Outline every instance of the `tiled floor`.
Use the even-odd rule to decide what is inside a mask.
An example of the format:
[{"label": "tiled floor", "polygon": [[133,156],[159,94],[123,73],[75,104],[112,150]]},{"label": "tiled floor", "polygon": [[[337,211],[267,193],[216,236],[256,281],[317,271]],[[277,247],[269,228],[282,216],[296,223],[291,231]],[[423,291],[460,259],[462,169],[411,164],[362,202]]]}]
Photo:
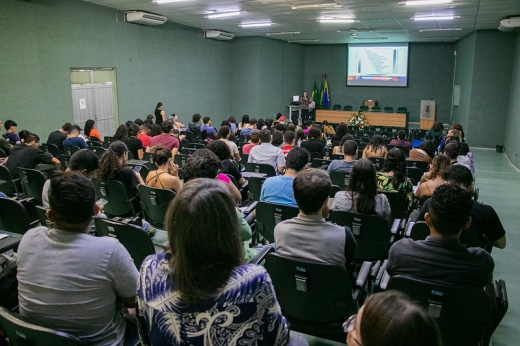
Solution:
[{"label": "tiled floor", "polygon": [[[495,150],[479,149],[472,149],[474,156],[474,165],[476,169],[476,185],[480,190],[479,201],[493,206],[497,212],[507,232],[507,246],[505,250],[495,249],[492,254],[495,261],[494,278],[506,280],[509,299],[509,310],[493,336],[493,346],[506,346],[520,345],[520,273],[516,271],[520,266],[520,252],[518,248],[520,244],[520,231],[518,226],[520,222],[520,172],[509,163],[505,154],[497,154]],[[345,345],[313,337],[306,336],[310,346],[339,345]]]}]

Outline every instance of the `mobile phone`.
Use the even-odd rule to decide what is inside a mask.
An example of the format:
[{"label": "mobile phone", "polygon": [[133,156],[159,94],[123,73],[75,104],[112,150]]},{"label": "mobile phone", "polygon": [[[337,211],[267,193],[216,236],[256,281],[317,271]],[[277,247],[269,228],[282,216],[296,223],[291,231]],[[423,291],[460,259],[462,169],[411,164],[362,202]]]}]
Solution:
[{"label": "mobile phone", "polygon": [[134,166],[133,170],[135,173],[139,173],[142,168],[142,166]]},{"label": "mobile phone", "polygon": [[97,205],[102,206],[106,204],[107,202],[108,204],[108,201],[104,199],[99,199],[96,203]]}]

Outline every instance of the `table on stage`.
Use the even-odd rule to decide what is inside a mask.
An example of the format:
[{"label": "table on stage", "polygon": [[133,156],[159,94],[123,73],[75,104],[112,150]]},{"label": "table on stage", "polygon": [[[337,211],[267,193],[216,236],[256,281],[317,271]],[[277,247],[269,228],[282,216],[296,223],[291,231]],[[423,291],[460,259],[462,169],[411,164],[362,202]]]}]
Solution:
[{"label": "table on stage", "polygon": [[[390,126],[401,127],[406,127],[407,121],[407,113],[392,113],[370,112],[362,112],[368,125]],[[347,122],[353,115],[357,115],[359,113],[355,111],[346,111],[324,110],[316,110],[316,122],[322,122],[326,120],[330,123],[336,123]]]}]

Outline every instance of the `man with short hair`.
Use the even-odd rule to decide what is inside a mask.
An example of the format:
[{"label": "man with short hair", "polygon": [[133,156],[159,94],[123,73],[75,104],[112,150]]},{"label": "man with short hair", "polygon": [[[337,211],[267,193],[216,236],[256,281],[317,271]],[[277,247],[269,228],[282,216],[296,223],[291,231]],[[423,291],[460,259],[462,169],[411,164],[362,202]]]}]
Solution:
[{"label": "man with short hair", "polygon": [[412,144],[409,142],[405,140],[407,133],[405,130],[399,130],[397,134],[398,139],[393,139],[389,144],[391,145],[403,147],[409,150],[413,149],[412,148]]},{"label": "man with short hair", "polygon": [[83,138],[79,137],[80,135],[80,129],[78,125],[72,125],[69,130],[67,139],[62,142],[63,146],[75,146],[81,149],[84,149],[88,147],[86,143]]},{"label": "man with short hair", "polygon": [[63,147],[63,143],[67,138],[68,133],[72,126],[69,122],[66,122],[62,127],[62,128],[56,131],[50,133],[47,142],[47,144],[52,144],[57,146],[59,150],[63,152],[64,148]]},{"label": "man with short hair", "polygon": [[245,154],[249,154],[252,148],[260,144],[260,140],[259,135],[260,131],[257,130],[252,132],[248,144],[243,145],[242,149],[242,153]]},{"label": "man with short hair", "polygon": [[309,153],[305,148],[295,147],[288,153],[285,164],[286,168],[286,173],[282,176],[270,177],[265,180],[262,186],[260,200],[265,202],[293,206],[297,206],[296,200],[294,199],[293,186],[294,179],[299,172],[305,168],[308,163],[309,157]]},{"label": "man with short hair", "polygon": [[[10,150],[13,145],[5,138],[4,137],[0,137],[0,149],[1,149],[6,153],[4,154],[8,155]],[[0,130],[2,129],[2,125],[3,125],[2,121],[0,119]]]},{"label": "man with short hair", "polygon": [[349,173],[352,171],[353,167],[357,161],[358,155],[358,147],[357,142],[351,140],[347,140],[343,146],[344,160],[333,160],[327,169],[327,173],[330,175],[334,172],[338,172]]},{"label": "man with short hair", "polygon": [[18,248],[17,270],[19,307],[21,316],[38,325],[68,333],[79,338],[86,345],[123,345],[126,326],[124,317],[119,311],[117,302],[121,302],[128,308],[135,308],[135,296],[138,272],[133,261],[128,252],[114,237],[96,237],[88,235],[91,218],[98,213],[100,208],[95,202],[95,190],[91,181],[80,172],[66,172],[51,179],[49,200],[50,208],[47,212],[48,219],[54,224],[54,228],[41,227],[33,228],[25,233]]},{"label": "man with short hair", "polygon": [[425,220],[430,229],[430,235],[424,240],[415,241],[409,238],[404,238],[395,243],[390,249],[387,270],[390,275],[406,275],[428,281],[445,284],[474,286],[481,288],[491,283],[494,265],[491,255],[481,248],[466,248],[459,240],[462,230],[468,228],[472,222],[471,211],[473,203],[469,192],[455,184],[445,184],[436,188],[430,200],[428,211],[425,215]]},{"label": "man with short hair", "polygon": [[285,131],[284,137],[285,147],[284,145],[281,149],[285,156],[293,149],[293,146],[295,137],[295,133],[291,131],[287,131],[286,133]]},{"label": "man with short hair", "polygon": [[240,154],[237,145],[233,142],[228,140],[231,134],[231,130],[229,126],[225,125],[220,128],[218,133],[222,141],[227,144],[231,152],[232,156],[234,160],[239,161],[240,159]]},{"label": "man with short hair", "polygon": [[6,130],[6,132],[2,137],[8,141],[13,146],[20,143],[20,139],[16,133],[17,123],[12,120],[7,120],[4,125]]},{"label": "man with short hair", "polygon": [[164,121],[161,126],[163,133],[159,135],[152,137],[149,141],[145,152],[151,152],[151,148],[160,144],[161,145],[171,150],[173,158],[177,154],[179,150],[180,144],[179,140],[173,136],[173,124],[168,121]]},{"label": "man with short hair", "polygon": [[450,163],[453,164],[457,164],[457,158],[459,154],[460,148],[459,144],[455,142],[446,145],[444,149],[444,153],[443,155],[450,159]]},{"label": "man with short hair", "polygon": [[[286,125],[283,123],[279,123],[275,125],[275,131],[280,131],[278,132],[284,133],[286,129]],[[284,118],[285,117],[281,117],[280,119]]]},{"label": "man with short hair", "polygon": [[354,256],[356,247],[356,242],[349,228],[336,225],[325,220],[323,211],[328,209],[327,204],[332,185],[329,176],[322,170],[309,168],[302,171],[296,175],[293,183],[294,197],[300,210],[297,217],[278,223],[274,230],[274,236],[277,253],[283,256],[342,266],[350,266]]},{"label": "man with short hair", "polygon": [[[499,217],[493,207],[473,200],[470,214],[472,221],[469,230],[475,231],[480,236],[483,243],[487,243],[495,247],[502,249],[506,247],[506,233]],[[474,187],[473,176],[467,167],[460,165],[451,165],[445,169],[445,179],[449,184],[453,184],[459,186],[467,191],[471,193]],[[423,204],[416,221],[425,221],[425,216],[429,209],[431,198]]]},{"label": "man with short hair", "polygon": [[12,175],[17,174],[17,170],[19,167],[33,169],[40,163],[47,164],[54,164],[55,168],[59,169],[60,165],[60,161],[52,156],[51,154],[45,152],[38,148],[39,147],[40,139],[36,134],[30,134],[24,143],[17,144],[12,147],[9,156],[5,162],[5,166],[8,168]]},{"label": "man with short hair", "polygon": [[200,126],[200,130],[201,132],[205,130],[208,138],[214,139],[217,135],[216,131],[211,125],[211,121],[210,117],[204,117],[203,120],[203,125]]},{"label": "man with short hair", "polygon": [[249,154],[248,159],[248,163],[267,164],[273,166],[276,172],[283,173],[285,162],[285,158],[283,153],[281,149],[272,145],[271,143],[271,134],[269,130],[265,129],[260,131],[259,136],[261,144],[252,148]]}]

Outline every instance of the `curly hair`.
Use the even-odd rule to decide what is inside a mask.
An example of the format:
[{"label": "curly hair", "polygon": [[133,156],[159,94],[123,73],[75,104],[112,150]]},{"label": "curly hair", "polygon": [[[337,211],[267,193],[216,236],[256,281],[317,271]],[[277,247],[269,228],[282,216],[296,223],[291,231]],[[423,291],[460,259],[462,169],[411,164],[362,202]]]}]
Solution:
[{"label": "curly hair", "polygon": [[114,142],[115,141],[120,140],[127,140],[128,138],[128,129],[126,125],[120,125],[116,131],[116,132],[113,137]]},{"label": "curly hair", "polygon": [[432,158],[435,157],[435,152],[437,148],[434,142],[432,141],[426,140],[428,141],[424,141],[419,147],[419,149],[420,149],[427,153],[426,154]]},{"label": "curly hair", "polygon": [[392,148],[388,153],[384,162],[381,172],[393,172],[392,181],[392,185],[397,189],[400,183],[404,183],[407,178],[407,173],[405,156],[402,150],[398,148]]},{"label": "curly hair", "polygon": [[447,167],[451,164],[449,159],[446,156],[442,155],[437,155],[433,160],[432,165],[431,172],[430,170],[431,175],[431,179],[434,179],[439,176],[442,178],[446,177],[445,176],[445,171]]},{"label": "curly hair", "polygon": [[338,124],[336,130],[336,136],[339,138],[343,138],[347,133],[347,125],[343,122],[342,122]]},{"label": "curly hair", "polygon": [[161,135],[163,133],[162,128],[161,126],[157,124],[153,124],[151,128],[151,134],[149,134],[153,137],[159,135]]},{"label": "curly hair", "polygon": [[115,141],[110,144],[109,149],[103,153],[99,160],[99,167],[95,175],[96,178],[101,181],[107,181],[111,180],[120,174],[124,166],[119,159],[128,151],[126,144],[121,141]]},{"label": "curly hair", "polygon": [[466,190],[457,185],[451,184],[445,184],[436,188],[432,196],[429,208],[429,212],[433,226],[435,227],[435,230],[442,234],[453,235],[462,230],[470,215],[473,203],[470,193]]},{"label": "curly hair", "polygon": [[89,119],[85,122],[84,129],[84,135],[88,137],[89,135],[90,137],[90,133],[94,126],[95,122],[94,120],[90,119]]},{"label": "curly hair", "polygon": [[185,182],[197,178],[208,178],[215,179],[219,173],[221,168],[221,162],[219,158],[216,154],[211,151],[207,149],[197,149],[186,161],[186,162],[181,169],[181,175]]},{"label": "curly hair", "polygon": [[369,146],[372,152],[376,152],[381,148],[385,145],[384,144],[383,139],[381,135],[374,135],[371,139],[367,146],[368,148]]},{"label": "curly hair", "polygon": [[322,134],[321,130],[319,127],[315,127],[313,126],[309,129],[308,134],[308,138],[311,139],[319,140],[321,138],[321,134]]},{"label": "curly hair", "polygon": [[231,159],[231,151],[229,147],[224,141],[220,140],[214,140],[207,145],[207,149],[211,151],[222,161],[227,159]]}]

